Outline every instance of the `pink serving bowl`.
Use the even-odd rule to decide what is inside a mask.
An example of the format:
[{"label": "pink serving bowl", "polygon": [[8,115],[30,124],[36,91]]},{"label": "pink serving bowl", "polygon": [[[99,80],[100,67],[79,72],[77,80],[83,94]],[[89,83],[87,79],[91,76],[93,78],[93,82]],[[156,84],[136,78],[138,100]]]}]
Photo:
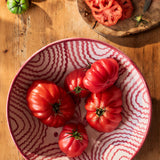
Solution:
[{"label": "pink serving bowl", "polygon": [[105,43],[93,39],[75,38],[57,41],[50,44],[41,49],[31,56],[21,68],[15,77],[11,85],[8,97],[7,106],[7,116],[9,128],[14,141],[19,150],[26,159],[33,160],[66,160],[70,159],[61,152],[58,145],[58,138],[62,128],[58,128],[48,127],[40,122],[38,119],[33,116],[27,106],[26,99],[27,90],[34,80],[43,79],[52,81],[58,85],[63,86],[64,79],[67,74],[74,69],[86,66],[88,62],[92,63],[99,59],[111,57],[116,59],[119,64],[119,77],[116,84],[123,92],[123,102],[122,121],[117,129],[110,133],[100,133],[90,127],[86,122],[85,118],[84,99],[81,100],[80,104],[76,108],[75,116],[77,120],[85,125],[89,138],[89,144],[87,148],[80,157],[72,158],[74,160],[129,160],[133,158],[142,146],[150,126],[151,112],[151,100],[148,88],[144,79],[140,72],[133,62],[123,53],[119,50]]}]

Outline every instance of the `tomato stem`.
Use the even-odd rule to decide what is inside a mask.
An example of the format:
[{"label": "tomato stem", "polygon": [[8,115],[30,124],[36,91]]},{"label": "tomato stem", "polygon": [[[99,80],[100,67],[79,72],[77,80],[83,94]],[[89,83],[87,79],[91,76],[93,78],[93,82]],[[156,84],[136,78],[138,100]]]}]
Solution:
[{"label": "tomato stem", "polygon": [[99,117],[103,115],[105,111],[105,109],[99,108],[97,108],[96,111],[96,113],[98,116]]},{"label": "tomato stem", "polygon": [[59,109],[60,103],[56,103],[52,104],[52,107],[55,113],[58,113],[59,111]]},{"label": "tomato stem", "polygon": [[72,135],[69,137],[73,137],[77,140],[82,140],[83,138],[81,134],[81,133],[78,132],[76,128],[75,130],[73,129],[71,133],[67,133]]},{"label": "tomato stem", "polygon": [[146,24],[149,22],[143,18],[143,15],[138,15],[140,16],[136,16],[134,20],[137,22],[136,25],[137,26],[141,24],[141,23],[145,25]]},{"label": "tomato stem", "polygon": [[88,66],[87,64],[86,70],[90,69],[92,64],[88,61],[87,60]]},{"label": "tomato stem", "polygon": [[74,88],[74,92],[77,94],[81,93],[81,92],[83,89],[79,86],[78,86]]},{"label": "tomato stem", "polygon": [[97,23],[99,22],[97,21],[96,20],[92,28],[93,30],[95,28]]}]

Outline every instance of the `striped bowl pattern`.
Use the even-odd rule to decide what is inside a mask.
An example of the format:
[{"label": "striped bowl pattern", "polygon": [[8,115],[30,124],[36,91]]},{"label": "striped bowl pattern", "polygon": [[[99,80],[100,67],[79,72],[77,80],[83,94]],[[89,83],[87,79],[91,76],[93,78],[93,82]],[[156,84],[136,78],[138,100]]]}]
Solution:
[{"label": "striped bowl pattern", "polygon": [[31,57],[27,61],[21,68],[15,77],[10,88],[7,104],[7,115],[9,128],[14,141],[19,150],[26,159],[33,160],[68,160],[69,158],[65,156],[65,154],[61,152],[58,146],[58,138],[62,128],[58,128],[48,127],[40,122],[37,118],[33,117],[27,106],[25,98],[27,90],[33,81],[39,79],[43,79],[52,81],[58,85],[63,87],[64,77],[71,71],[77,68],[86,66],[88,63],[92,63],[99,59],[110,57],[115,58],[119,64],[119,78],[116,84],[123,92],[123,104],[122,121],[117,129],[110,133],[100,133],[90,127],[85,120],[85,116],[86,112],[84,108],[85,99],[81,99],[79,104],[77,105],[73,120],[83,123],[86,127],[87,132],[89,136],[89,145],[82,155],[78,157],[69,159],[78,160],[128,160],[132,159],[141,147],[146,137],[149,127],[151,115],[151,101],[149,91],[144,79],[139,71],[132,61],[123,53],[115,48],[105,43],[95,40],[80,38],[75,38],[71,39],[67,39],[58,41],[48,45],[37,52]]}]

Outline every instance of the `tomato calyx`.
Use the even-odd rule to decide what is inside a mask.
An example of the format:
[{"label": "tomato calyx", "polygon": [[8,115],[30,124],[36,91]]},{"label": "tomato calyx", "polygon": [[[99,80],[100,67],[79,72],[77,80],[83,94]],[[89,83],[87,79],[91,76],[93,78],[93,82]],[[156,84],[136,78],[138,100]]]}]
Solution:
[{"label": "tomato calyx", "polygon": [[103,115],[106,110],[102,108],[97,108],[96,111],[96,115],[99,117]]},{"label": "tomato calyx", "polygon": [[55,113],[59,113],[60,103],[55,102],[57,103],[52,104],[52,107]]},{"label": "tomato calyx", "polygon": [[87,70],[90,69],[92,64],[89,62],[88,63],[88,64],[86,68]]},{"label": "tomato calyx", "polygon": [[81,134],[81,133],[78,132],[77,129],[73,129],[71,133],[67,133],[72,135],[69,137],[73,137],[77,140],[83,140],[83,138]]},{"label": "tomato calyx", "polygon": [[76,87],[74,89],[75,94],[77,94],[82,93],[80,92],[84,89],[79,86]]},{"label": "tomato calyx", "polygon": [[84,72],[85,72],[90,69],[92,64],[88,61],[87,60],[87,64],[85,68],[84,67]]}]

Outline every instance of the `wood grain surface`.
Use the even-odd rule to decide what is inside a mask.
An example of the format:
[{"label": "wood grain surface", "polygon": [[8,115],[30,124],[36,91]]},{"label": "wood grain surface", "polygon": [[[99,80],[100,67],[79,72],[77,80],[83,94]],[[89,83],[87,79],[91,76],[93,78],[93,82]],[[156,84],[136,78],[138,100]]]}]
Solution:
[{"label": "wood grain surface", "polygon": [[6,0],[1,0],[0,3],[0,152],[0,160],[23,160],[22,156],[17,149],[10,135],[7,123],[6,114],[6,105],[7,97],[10,85],[17,72],[21,66],[31,55],[42,47],[54,41],[65,38],[78,37],[90,38],[100,40],[116,47],[122,51],[134,61],[145,78],[149,88],[152,99],[153,106],[152,109],[152,118],[150,130],[144,144],[133,160],[160,160],[160,109],[160,26],[146,32],[139,34],[122,38],[117,38],[109,36],[103,37],[92,30],[84,21],[79,13],[76,0],[33,0],[30,8],[24,15],[14,15],[9,12],[6,5]]}]

